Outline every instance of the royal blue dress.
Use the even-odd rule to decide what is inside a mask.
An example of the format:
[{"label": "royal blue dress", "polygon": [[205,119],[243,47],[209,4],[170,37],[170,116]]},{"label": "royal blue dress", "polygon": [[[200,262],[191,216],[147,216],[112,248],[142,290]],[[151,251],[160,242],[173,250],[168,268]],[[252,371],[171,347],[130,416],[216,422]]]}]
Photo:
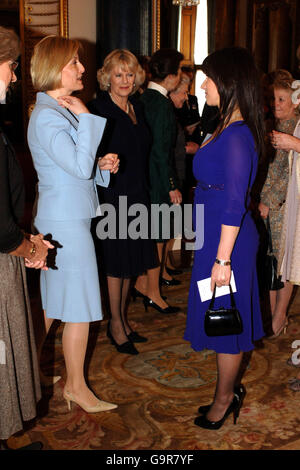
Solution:
[{"label": "royal blue dress", "polygon": [[[198,150],[193,160],[193,170],[197,183],[194,200],[194,225],[199,246],[195,250],[189,295],[187,321],[184,339],[190,341],[193,349],[198,351],[206,348],[221,353],[235,354],[252,350],[254,346],[253,342],[264,336],[260,308],[256,269],[256,256],[259,242],[257,230],[248,208],[250,200],[250,190],[256,175],[258,159],[251,130],[241,120],[231,124],[215,139]],[[215,260],[220,239],[222,224],[232,226],[239,226],[240,228],[232,253],[231,259],[237,290],[234,295],[237,307],[241,315],[243,324],[243,332],[239,335],[234,335],[215,337],[208,337],[204,330],[204,317],[210,301],[202,302],[198,291],[197,281],[210,277],[212,268]],[[230,307],[230,296],[226,295],[215,298],[215,307]],[[202,204],[204,208],[204,224],[196,220],[196,204]],[[202,237],[204,246],[200,246]]]}]

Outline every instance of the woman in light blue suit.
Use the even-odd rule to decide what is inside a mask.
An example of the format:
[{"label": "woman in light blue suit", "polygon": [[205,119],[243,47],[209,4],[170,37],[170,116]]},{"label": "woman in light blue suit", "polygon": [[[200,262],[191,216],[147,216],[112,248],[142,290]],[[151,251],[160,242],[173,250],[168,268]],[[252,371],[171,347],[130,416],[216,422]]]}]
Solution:
[{"label": "woman in light blue suit", "polygon": [[47,333],[54,319],[59,319],[65,322],[63,334],[63,346],[67,375],[64,393],[69,409],[72,400],[88,412],[96,412],[114,409],[116,405],[98,399],[88,387],[84,377],[84,365],[89,329],[89,322],[102,319],[101,302],[97,266],[94,246],[90,231],[91,219],[96,216],[98,202],[95,184],[107,186],[110,178],[109,174],[118,172],[119,161],[116,154],[108,154],[97,162],[95,157],[104,129],[106,120],[91,114],[82,102],[70,94],[83,89],[82,79],[84,68],[79,59],[78,52],[80,44],[76,41],[54,36],[47,36],[35,46],[31,64],[31,72],[33,84],[38,91],[36,104],[31,116],[28,129],[28,142],[39,181],[38,186],[39,195],[35,223],[36,228],[45,235],[49,234],[57,247],[55,266],[41,274],[41,293]]}]

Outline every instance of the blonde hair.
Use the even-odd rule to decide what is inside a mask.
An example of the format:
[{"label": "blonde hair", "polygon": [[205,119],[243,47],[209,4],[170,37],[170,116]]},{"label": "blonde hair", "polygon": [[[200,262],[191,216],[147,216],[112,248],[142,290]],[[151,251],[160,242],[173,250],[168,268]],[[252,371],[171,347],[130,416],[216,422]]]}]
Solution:
[{"label": "blonde hair", "polygon": [[145,72],[139,63],[136,57],[129,50],[123,49],[116,49],[109,54],[105,59],[102,68],[97,71],[97,79],[101,90],[108,90],[110,86],[110,79],[111,73],[114,68],[118,66],[123,70],[129,70],[130,72],[135,74],[135,86],[132,92],[133,93],[138,90],[140,86],[144,83],[145,77]]},{"label": "blonde hair", "polygon": [[10,60],[13,61],[17,59],[20,54],[20,42],[18,37],[14,30],[5,28],[0,25],[0,64],[1,64]]},{"label": "blonde hair", "polygon": [[[271,75],[273,79],[273,81],[270,87],[270,88],[273,92],[275,88],[277,90],[282,90],[289,91],[291,96],[292,96],[294,90],[292,86],[294,79],[290,72],[286,70],[282,69],[279,69],[271,73]],[[300,105],[299,105],[295,108],[295,112],[297,116],[298,115],[300,110]]]},{"label": "blonde hair", "polygon": [[282,69],[278,69],[276,70],[270,74],[271,76],[272,81],[271,83],[271,87],[274,88],[279,89],[277,88],[289,90],[292,92],[292,90],[291,86],[294,80],[293,76],[292,75],[289,71]]},{"label": "blonde hair", "polygon": [[43,91],[54,90],[61,87],[61,73],[63,69],[78,51],[81,47],[80,41],[73,40],[58,36],[51,35],[44,38],[35,45],[33,54],[31,60],[31,77],[34,88],[39,91]]},{"label": "blonde hair", "polygon": [[178,93],[183,85],[187,84],[189,86],[191,82],[191,81],[187,74],[183,73],[182,72],[180,81],[175,90],[171,91],[174,93]]}]

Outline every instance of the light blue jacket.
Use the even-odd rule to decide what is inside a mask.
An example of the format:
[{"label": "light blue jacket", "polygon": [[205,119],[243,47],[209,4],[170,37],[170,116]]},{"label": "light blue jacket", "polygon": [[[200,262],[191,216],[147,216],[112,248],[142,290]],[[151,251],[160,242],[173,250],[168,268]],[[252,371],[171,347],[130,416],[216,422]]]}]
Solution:
[{"label": "light blue jacket", "polygon": [[36,216],[41,219],[54,220],[68,220],[95,217],[99,203],[96,188],[96,183],[107,188],[110,178],[109,170],[100,171],[95,158],[98,146],[101,140],[106,123],[106,119],[91,114],[85,113],[76,116],[58,105],[57,101],[43,92],[39,92],[34,110],[31,115],[28,128],[28,142],[34,165],[38,175],[38,203]]}]

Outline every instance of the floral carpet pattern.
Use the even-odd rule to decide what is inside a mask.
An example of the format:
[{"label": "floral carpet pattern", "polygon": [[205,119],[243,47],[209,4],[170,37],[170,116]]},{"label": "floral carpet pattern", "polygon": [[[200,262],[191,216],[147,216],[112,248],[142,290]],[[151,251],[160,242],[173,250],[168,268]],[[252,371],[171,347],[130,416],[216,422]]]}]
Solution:
[{"label": "floral carpet pattern", "polygon": [[[89,415],[74,403],[70,413],[62,396],[65,373],[61,342],[62,326],[58,325],[50,334],[43,355],[43,366],[46,373],[62,375],[62,379],[50,389],[44,389],[44,395],[39,407],[39,416],[23,433],[9,439],[10,447],[18,447],[37,440],[42,441],[46,450],[264,450],[300,450],[300,392],[293,392],[288,387],[288,380],[297,375],[300,370],[285,364],[295,350],[291,344],[297,339],[300,359],[300,289],[296,292],[290,308],[290,322],[287,333],[275,339],[264,338],[249,357],[245,358],[245,372],[243,380],[247,392],[237,425],[233,425],[231,415],[219,431],[209,431],[196,427],[193,423],[199,406],[211,402],[216,382],[215,353],[211,351],[194,352],[183,338],[185,323],[189,281],[191,271],[188,267],[178,278],[182,281],[180,286],[163,288],[163,292],[168,298],[170,304],[180,306],[183,310],[175,315],[163,315],[150,308],[146,313],[140,299],[129,304],[129,317],[135,330],[148,337],[148,342],[136,345],[140,353],[136,356],[119,354],[106,337],[107,318],[101,322],[93,324],[90,334],[89,352],[87,360],[87,374],[90,386],[99,398],[119,404],[118,408],[112,411]],[[33,298],[33,315],[39,315],[38,301]]]}]

